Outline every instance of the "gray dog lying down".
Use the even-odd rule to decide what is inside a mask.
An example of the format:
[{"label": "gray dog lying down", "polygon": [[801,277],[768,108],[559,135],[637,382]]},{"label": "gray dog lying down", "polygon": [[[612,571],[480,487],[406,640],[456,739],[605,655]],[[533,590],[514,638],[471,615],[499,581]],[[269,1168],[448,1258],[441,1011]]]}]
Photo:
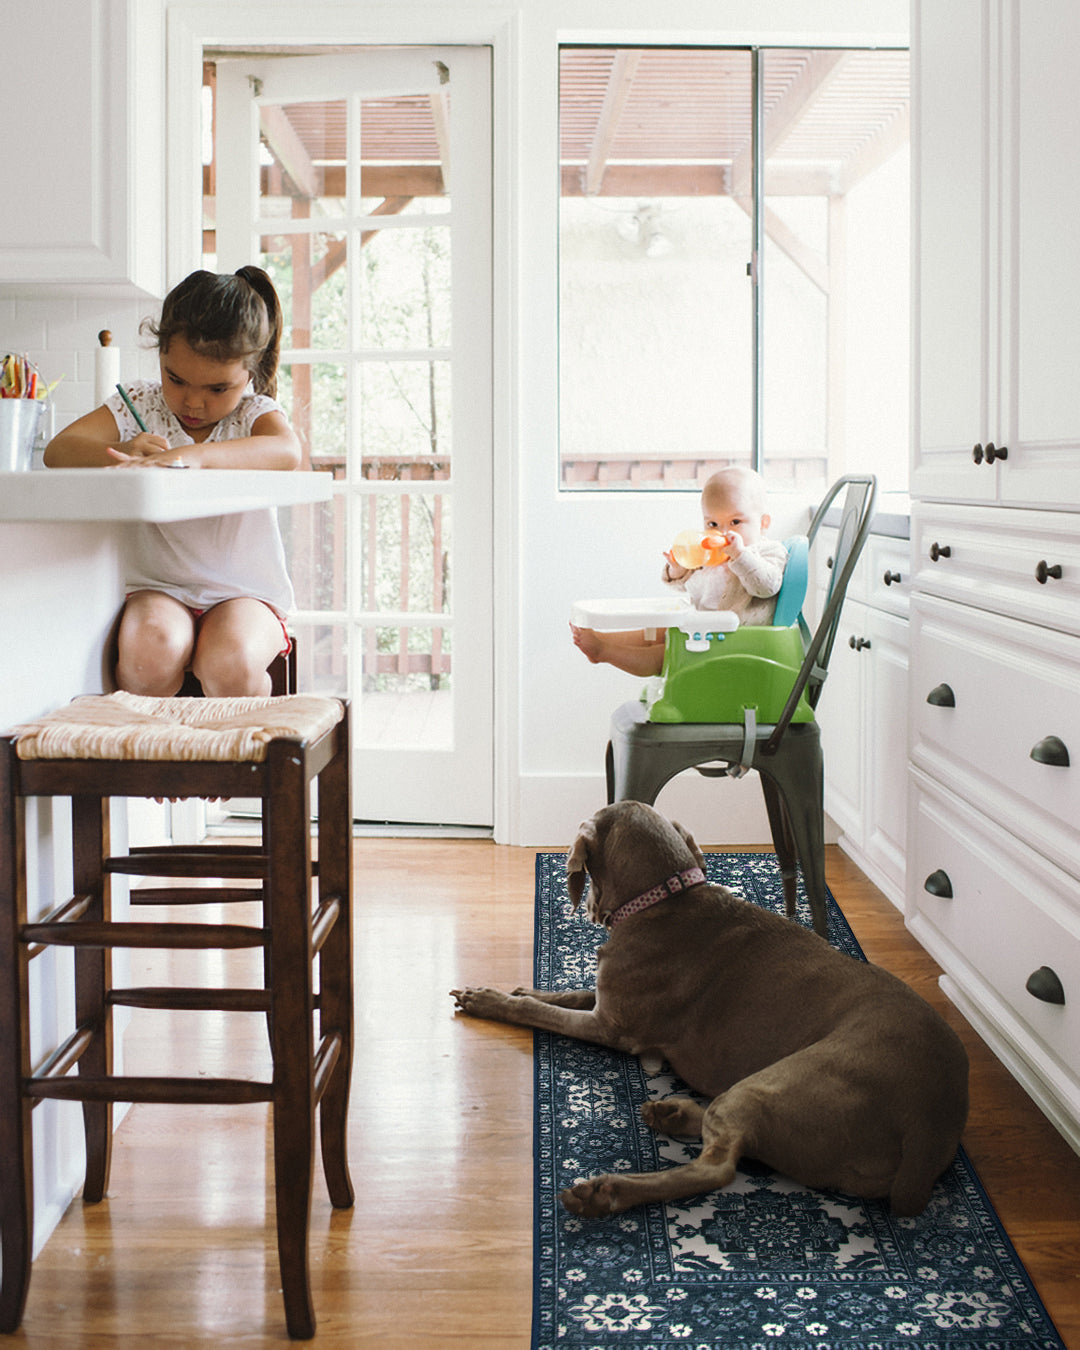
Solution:
[{"label": "gray dog lying down", "polygon": [[541,1029],[638,1055],[664,1059],[693,1090],[712,1100],[705,1109],[686,1097],[644,1104],[641,1115],[658,1132],[703,1138],[702,1152],[692,1163],[656,1172],[595,1176],[560,1193],[565,1208],[590,1217],[617,1213],[637,1204],[685,1198],[730,1184],[740,1156],[753,1158],[805,1185],[871,1198],[888,1198],[897,1215],[918,1215],[929,1201],[934,1183],[953,1159],[968,1114],[967,1055],[959,1039],[927,1002],[888,972],[839,952],[814,933],[704,881],[701,854],[690,835],[642,803],[624,802],[604,808],[584,824],[567,860],[569,892],[576,908],[591,877],[587,916],[612,930],[599,952],[596,990],[557,992],[473,988],[451,991],[461,1012]]}]

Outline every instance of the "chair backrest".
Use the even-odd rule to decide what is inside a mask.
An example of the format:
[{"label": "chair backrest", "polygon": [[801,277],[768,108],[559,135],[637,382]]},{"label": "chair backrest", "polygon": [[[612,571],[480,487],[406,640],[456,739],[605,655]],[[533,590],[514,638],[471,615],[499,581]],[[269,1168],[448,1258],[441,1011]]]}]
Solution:
[{"label": "chair backrest", "polygon": [[762,749],[767,754],[775,752],[804,692],[811,707],[816,707],[823,686],[847,588],[869,533],[873,518],[877,484],[875,475],[844,475],[833,484],[815,512],[807,535],[811,549],[823,524],[832,525],[831,512],[839,511],[837,540],[831,563],[830,577],[823,612],[812,635],[804,623],[804,633],[807,642],[805,656],[784,709]]},{"label": "chair backrest", "polygon": [[772,621],[773,626],[789,627],[799,620],[808,587],[809,571],[808,553],[809,541],[806,535],[797,535],[783,541],[788,557],[780,590],[778,593]]}]

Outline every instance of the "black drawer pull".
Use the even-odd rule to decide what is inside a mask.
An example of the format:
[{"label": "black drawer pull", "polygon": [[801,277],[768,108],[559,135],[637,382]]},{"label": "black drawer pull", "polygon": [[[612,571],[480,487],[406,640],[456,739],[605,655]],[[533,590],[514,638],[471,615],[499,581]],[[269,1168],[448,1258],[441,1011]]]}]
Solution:
[{"label": "black drawer pull", "polygon": [[991,465],[997,460],[1005,461],[1008,457],[1008,451],[1006,447],[995,447],[993,443],[989,442],[986,447],[985,452],[986,463]]},{"label": "black drawer pull", "polygon": [[870,647],[872,642],[868,639],[852,635],[849,639],[849,647],[857,652]]},{"label": "black drawer pull", "polygon": [[903,580],[900,572],[892,572],[887,569],[883,576],[884,583],[887,587],[894,583],[899,583]]},{"label": "black drawer pull", "polygon": [[1057,1005],[1064,1006],[1066,1002],[1065,992],[1059,977],[1051,968],[1044,966],[1030,974],[1026,982],[1026,990],[1034,997],[1044,1002]]},{"label": "black drawer pull", "polygon": [[946,545],[942,546],[935,541],[930,545],[929,555],[932,561],[936,562],[941,558],[947,558],[951,557],[951,546]]},{"label": "black drawer pull", "polygon": [[1030,752],[1030,757],[1038,763],[1059,767],[1070,767],[1070,759],[1068,749],[1062,740],[1054,735],[1048,735],[1038,742]]},{"label": "black drawer pull", "polygon": [[972,454],[973,460],[976,465],[980,465],[983,461],[984,455],[983,448],[981,443],[976,443],[973,448]]},{"label": "black drawer pull", "polygon": [[956,707],[954,691],[947,683],[942,683],[931,690],[926,699],[927,704],[939,707]]},{"label": "black drawer pull", "polygon": [[1041,584],[1045,585],[1048,579],[1061,579],[1063,572],[1062,566],[1058,564],[1049,567],[1045,560],[1040,560],[1036,566],[1035,573],[1036,580]]},{"label": "black drawer pull", "polygon": [[944,870],[938,869],[927,877],[924,883],[924,889],[930,894],[940,898],[953,898],[952,881]]}]

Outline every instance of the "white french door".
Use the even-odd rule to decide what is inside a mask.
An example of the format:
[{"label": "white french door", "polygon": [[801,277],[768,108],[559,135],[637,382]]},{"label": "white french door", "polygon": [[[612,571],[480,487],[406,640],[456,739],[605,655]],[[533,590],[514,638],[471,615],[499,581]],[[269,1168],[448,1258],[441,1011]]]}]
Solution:
[{"label": "white french door", "polygon": [[279,396],[299,433],[310,468],[334,477],[333,502],[281,513],[299,609],[295,617],[301,691],[348,695],[354,710],[354,811],[359,820],[481,825],[492,824],[492,715],[491,128],[490,57],[487,48],[358,48],[326,54],[225,59],[217,61],[213,259],[204,264],[225,272],[255,261],[274,276],[286,313]]}]

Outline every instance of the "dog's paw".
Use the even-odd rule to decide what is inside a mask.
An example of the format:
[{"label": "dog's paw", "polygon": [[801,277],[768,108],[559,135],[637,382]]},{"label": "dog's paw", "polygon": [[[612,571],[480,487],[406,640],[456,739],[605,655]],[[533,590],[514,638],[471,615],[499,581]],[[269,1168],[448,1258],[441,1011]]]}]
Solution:
[{"label": "dog's paw", "polygon": [[685,1136],[700,1139],[704,1112],[701,1107],[687,1098],[670,1098],[662,1101],[647,1101],[640,1108],[641,1120],[656,1132],[670,1136]]},{"label": "dog's paw", "polygon": [[617,1178],[610,1176],[599,1176],[577,1184],[559,1193],[559,1200],[570,1213],[586,1217],[604,1217],[619,1211],[623,1206],[619,1204],[617,1196]]},{"label": "dog's paw", "polygon": [[457,1010],[475,1017],[499,1019],[502,1012],[510,1002],[512,997],[498,990],[485,987],[470,987],[463,989],[450,991],[451,997],[455,999]]}]

